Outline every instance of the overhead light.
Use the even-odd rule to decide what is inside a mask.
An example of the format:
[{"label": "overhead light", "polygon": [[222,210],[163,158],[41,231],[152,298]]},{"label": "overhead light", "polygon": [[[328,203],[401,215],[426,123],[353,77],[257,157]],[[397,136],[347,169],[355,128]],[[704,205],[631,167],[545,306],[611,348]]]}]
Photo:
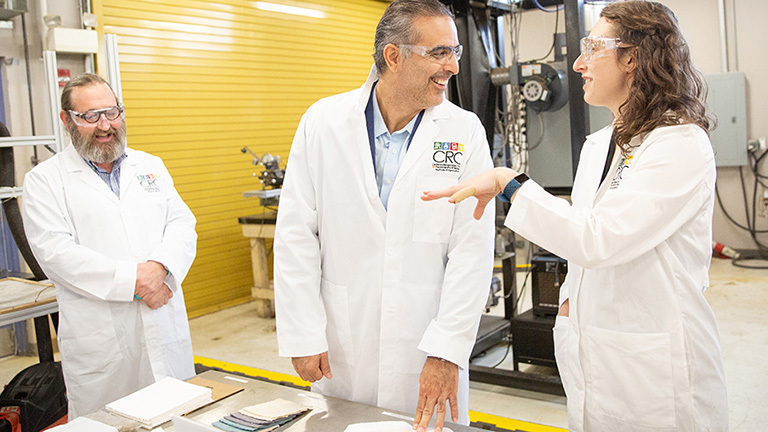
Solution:
[{"label": "overhead light", "polygon": [[305,16],[315,18],[325,18],[326,14],[322,11],[301,7],[292,6],[260,1],[255,2],[255,7],[259,9],[272,12],[285,13],[287,14]]}]

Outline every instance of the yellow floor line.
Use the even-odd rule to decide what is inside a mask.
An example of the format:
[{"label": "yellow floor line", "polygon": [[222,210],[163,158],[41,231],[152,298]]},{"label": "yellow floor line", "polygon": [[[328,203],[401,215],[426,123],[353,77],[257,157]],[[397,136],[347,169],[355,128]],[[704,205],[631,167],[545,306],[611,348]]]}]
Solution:
[{"label": "yellow floor line", "polygon": [[[202,357],[194,356],[194,362],[203,366],[217,368],[227,372],[242,373],[248,376],[264,378],[276,382],[287,382],[302,387],[309,387],[311,383],[300,378],[292,375],[268,371],[256,368],[239,365]],[[568,431],[564,429],[541,425],[478,412],[470,410],[469,414],[471,422],[478,422],[493,425],[499,428],[507,429],[512,431],[517,430],[528,432],[557,432]]]},{"label": "yellow floor line", "polygon": [[518,430],[528,432],[567,432],[567,429],[565,429],[517,420],[511,419],[504,417],[473,411],[469,410],[470,421],[474,423],[480,423],[494,425],[494,426],[512,431]]},{"label": "yellow floor line", "polygon": [[[517,264],[516,267],[516,269],[526,269],[531,268],[531,264]],[[503,269],[503,266],[499,265],[494,266],[495,271],[496,270],[500,270]]]},{"label": "yellow floor line", "polygon": [[259,377],[267,379],[271,381],[280,382],[286,382],[303,387],[309,387],[311,383],[295,376],[286,374],[268,371],[264,370],[206,358],[202,357],[194,356],[194,362],[204,366],[218,368],[228,372],[238,372],[253,377]]}]

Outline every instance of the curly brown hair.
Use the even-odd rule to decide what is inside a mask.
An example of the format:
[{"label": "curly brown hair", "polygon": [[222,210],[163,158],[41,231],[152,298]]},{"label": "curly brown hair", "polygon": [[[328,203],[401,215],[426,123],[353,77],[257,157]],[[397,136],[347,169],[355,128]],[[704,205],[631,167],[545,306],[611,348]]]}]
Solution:
[{"label": "curly brown hair", "polygon": [[627,100],[619,107],[619,117],[613,126],[616,142],[625,154],[632,148],[629,144],[632,137],[649,132],[659,127],[688,123],[696,124],[707,132],[714,121],[705,103],[707,89],[701,74],[693,67],[687,42],[683,36],[674,13],[668,7],[656,2],[638,0],[608,4],[600,14],[611,24],[620,40],[630,46],[619,50],[620,56],[635,55],[637,64]]}]

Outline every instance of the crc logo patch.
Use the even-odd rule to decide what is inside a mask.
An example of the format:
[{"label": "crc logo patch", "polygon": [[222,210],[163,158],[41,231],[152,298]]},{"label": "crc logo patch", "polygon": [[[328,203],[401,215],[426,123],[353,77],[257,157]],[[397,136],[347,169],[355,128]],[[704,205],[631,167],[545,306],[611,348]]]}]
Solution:
[{"label": "crc logo patch", "polygon": [[152,193],[161,192],[158,183],[158,177],[153,174],[145,174],[143,175],[137,175],[140,185],[145,188],[145,192]]},{"label": "crc logo patch", "polygon": [[634,156],[628,156],[622,160],[619,165],[616,176],[615,176],[610,185],[610,189],[614,189],[618,188],[623,177],[623,174],[626,169],[629,169],[632,162]]},{"label": "crc logo patch", "polygon": [[437,172],[446,172],[459,173],[463,157],[464,144],[454,142],[439,142],[435,141],[433,145],[432,168]]}]

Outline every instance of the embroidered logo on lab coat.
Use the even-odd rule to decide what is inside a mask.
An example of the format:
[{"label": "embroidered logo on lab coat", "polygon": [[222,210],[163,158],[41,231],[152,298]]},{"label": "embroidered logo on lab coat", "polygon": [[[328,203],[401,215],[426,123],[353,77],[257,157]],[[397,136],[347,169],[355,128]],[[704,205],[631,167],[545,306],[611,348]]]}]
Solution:
[{"label": "embroidered logo on lab coat", "polygon": [[463,160],[463,155],[464,145],[456,142],[439,142],[435,141],[433,145],[432,166],[433,170],[437,172],[446,172],[459,173],[461,164]]},{"label": "embroidered logo on lab coat", "polygon": [[619,165],[616,176],[615,176],[610,185],[610,189],[614,189],[618,187],[622,179],[623,174],[624,170],[628,169],[633,159],[633,156],[628,156],[623,159]]},{"label": "embroidered logo on lab coat", "polygon": [[143,175],[137,175],[140,185],[144,188],[145,192],[152,193],[161,192],[158,184],[158,180],[159,180],[155,174],[145,174]]}]

